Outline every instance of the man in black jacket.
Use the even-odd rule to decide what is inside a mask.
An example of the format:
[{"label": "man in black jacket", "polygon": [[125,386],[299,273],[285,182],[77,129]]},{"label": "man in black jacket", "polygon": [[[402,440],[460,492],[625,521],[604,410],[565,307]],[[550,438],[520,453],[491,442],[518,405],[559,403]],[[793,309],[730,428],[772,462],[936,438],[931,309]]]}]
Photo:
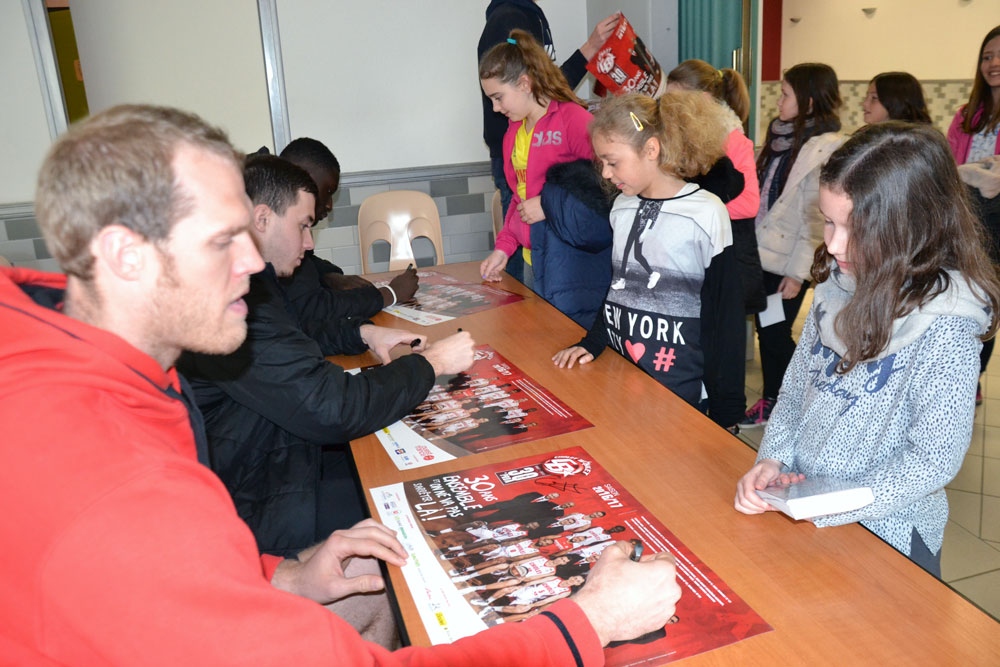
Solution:
[{"label": "man in black jacket", "polygon": [[[422,336],[406,331],[377,327],[362,319],[328,319],[306,332],[285,289],[306,251],[312,247],[311,228],[315,214],[315,184],[304,170],[275,156],[251,156],[245,168],[245,182],[253,207],[252,233],[267,266],[251,278],[247,340],[237,351],[227,356],[185,355],[181,367],[192,382],[209,437],[210,465],[227,485],[240,515],[254,531],[261,552],[290,556],[324,538],[334,529],[353,525],[365,515],[344,443],[373,432],[403,417],[426,397],[437,375],[461,372],[472,365],[474,343],[468,333],[459,333],[431,345]],[[359,354],[370,348],[385,364],[354,376],[323,358],[330,354]],[[389,351],[398,344],[409,345],[418,340],[414,353],[390,362]]]},{"label": "man in black jacket", "polygon": [[[286,286],[287,295],[299,316],[300,322],[308,333],[313,325],[313,315],[318,316],[320,327],[323,320],[332,317],[371,317],[386,307],[411,300],[418,287],[417,272],[415,268],[408,269],[395,276],[386,286],[377,287],[359,275],[346,275],[340,267],[307,251],[295,275],[295,280]],[[339,161],[325,144],[313,138],[300,137],[290,142],[281,152],[280,157],[301,167],[311,176],[317,187],[314,224],[322,220],[332,211],[334,195],[339,188],[341,173]]]}]

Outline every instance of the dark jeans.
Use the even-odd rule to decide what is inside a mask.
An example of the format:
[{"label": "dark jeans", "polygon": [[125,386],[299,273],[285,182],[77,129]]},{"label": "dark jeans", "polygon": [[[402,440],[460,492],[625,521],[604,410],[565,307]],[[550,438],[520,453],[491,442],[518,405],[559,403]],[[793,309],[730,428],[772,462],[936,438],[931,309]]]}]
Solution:
[{"label": "dark jeans", "polygon": [[[504,160],[500,157],[491,158],[491,171],[494,183],[501,195],[502,210],[505,217],[511,202],[513,193],[506,180],[504,172]],[[505,269],[507,273],[522,283],[524,282],[524,262],[523,257],[519,249],[509,259]]]},{"label": "dark jeans", "polygon": [[983,346],[980,355],[980,373],[984,373],[989,362],[995,345],[995,337],[983,342]]},{"label": "dark jeans", "polygon": [[[792,299],[783,299],[782,304],[785,317],[784,321],[765,327],[760,326],[759,317],[755,317],[760,352],[763,381],[763,397],[773,399],[777,398],[785,372],[795,351],[796,343],[792,338],[792,326],[798,314],[807,289],[811,283],[804,281],[798,295]],[[763,278],[765,293],[769,295],[776,293],[783,276],[777,275],[764,271]]]},{"label": "dark jeans", "polygon": [[920,536],[917,530],[914,528],[911,535],[911,550],[909,559],[919,566],[939,579],[941,578],[941,551],[939,550],[936,554],[932,554]]},{"label": "dark jeans", "polygon": [[323,540],[336,530],[349,528],[365,518],[368,514],[363,501],[363,493],[350,455],[346,445],[324,447],[322,455],[322,473],[318,488],[316,529],[317,540]]}]

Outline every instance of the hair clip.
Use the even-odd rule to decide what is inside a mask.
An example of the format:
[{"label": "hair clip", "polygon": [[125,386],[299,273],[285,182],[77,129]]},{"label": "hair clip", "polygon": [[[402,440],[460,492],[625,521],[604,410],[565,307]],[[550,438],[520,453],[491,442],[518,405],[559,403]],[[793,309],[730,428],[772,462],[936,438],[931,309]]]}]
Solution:
[{"label": "hair clip", "polygon": [[630,111],[629,114],[634,126],[636,130],[640,132],[644,130],[644,126],[635,113]]},{"label": "hair clip", "polygon": [[517,45],[517,40],[513,38],[508,37],[506,41],[510,44],[515,45]]}]

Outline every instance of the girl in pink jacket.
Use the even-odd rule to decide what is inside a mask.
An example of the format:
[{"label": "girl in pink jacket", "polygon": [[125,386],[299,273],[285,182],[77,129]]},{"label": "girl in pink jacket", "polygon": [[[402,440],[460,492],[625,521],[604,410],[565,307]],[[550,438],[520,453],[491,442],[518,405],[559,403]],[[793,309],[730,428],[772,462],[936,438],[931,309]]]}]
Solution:
[{"label": "girl in pink jacket", "polygon": [[579,159],[594,159],[587,128],[592,118],[582,102],[569,87],[562,73],[528,32],[514,29],[507,41],[493,47],[480,60],[479,73],[483,91],[492,102],[494,110],[509,117],[509,126],[503,140],[506,179],[514,194],[502,228],[497,236],[494,251],[481,263],[481,275],[485,280],[498,281],[510,257],[517,251],[523,252],[526,264],[525,282],[530,288],[530,232],[528,226],[544,219],[540,197],[546,173],[552,165]]}]

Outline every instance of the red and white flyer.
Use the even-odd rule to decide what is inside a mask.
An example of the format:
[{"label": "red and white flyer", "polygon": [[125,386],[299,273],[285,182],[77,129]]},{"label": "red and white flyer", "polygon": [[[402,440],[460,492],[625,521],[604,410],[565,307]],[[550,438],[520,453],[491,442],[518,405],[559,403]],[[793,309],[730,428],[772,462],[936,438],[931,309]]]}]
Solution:
[{"label": "red and white flyer", "polygon": [[634,92],[657,98],[665,89],[666,78],[659,64],[646,47],[624,15],[621,16],[613,32],[586,66],[587,70],[592,73],[600,86],[594,90],[601,95],[609,92],[613,95]]},{"label": "red and white flyer", "polygon": [[419,287],[412,301],[405,304],[399,304],[384,308],[385,312],[422,326],[427,326],[523,300],[523,296],[492,286],[483,284],[467,283],[443,273],[431,271],[418,271]]},{"label": "red and white flyer", "polygon": [[582,585],[602,550],[617,540],[641,539],[645,553],[670,552],[674,557],[683,594],[668,625],[629,642],[614,642],[605,649],[607,665],[663,664],[708,651],[770,631],[771,627],[580,446],[507,462],[370,489],[380,520],[395,531],[410,556],[402,571],[432,644],[451,642],[500,623],[517,622],[538,613],[554,601],[569,596]]},{"label": "red and white flyer", "polygon": [[591,423],[490,347],[485,345],[476,348],[474,365],[463,373],[439,376],[426,399],[403,419],[376,432],[377,437],[400,471],[514,444],[526,442],[592,427]]}]

